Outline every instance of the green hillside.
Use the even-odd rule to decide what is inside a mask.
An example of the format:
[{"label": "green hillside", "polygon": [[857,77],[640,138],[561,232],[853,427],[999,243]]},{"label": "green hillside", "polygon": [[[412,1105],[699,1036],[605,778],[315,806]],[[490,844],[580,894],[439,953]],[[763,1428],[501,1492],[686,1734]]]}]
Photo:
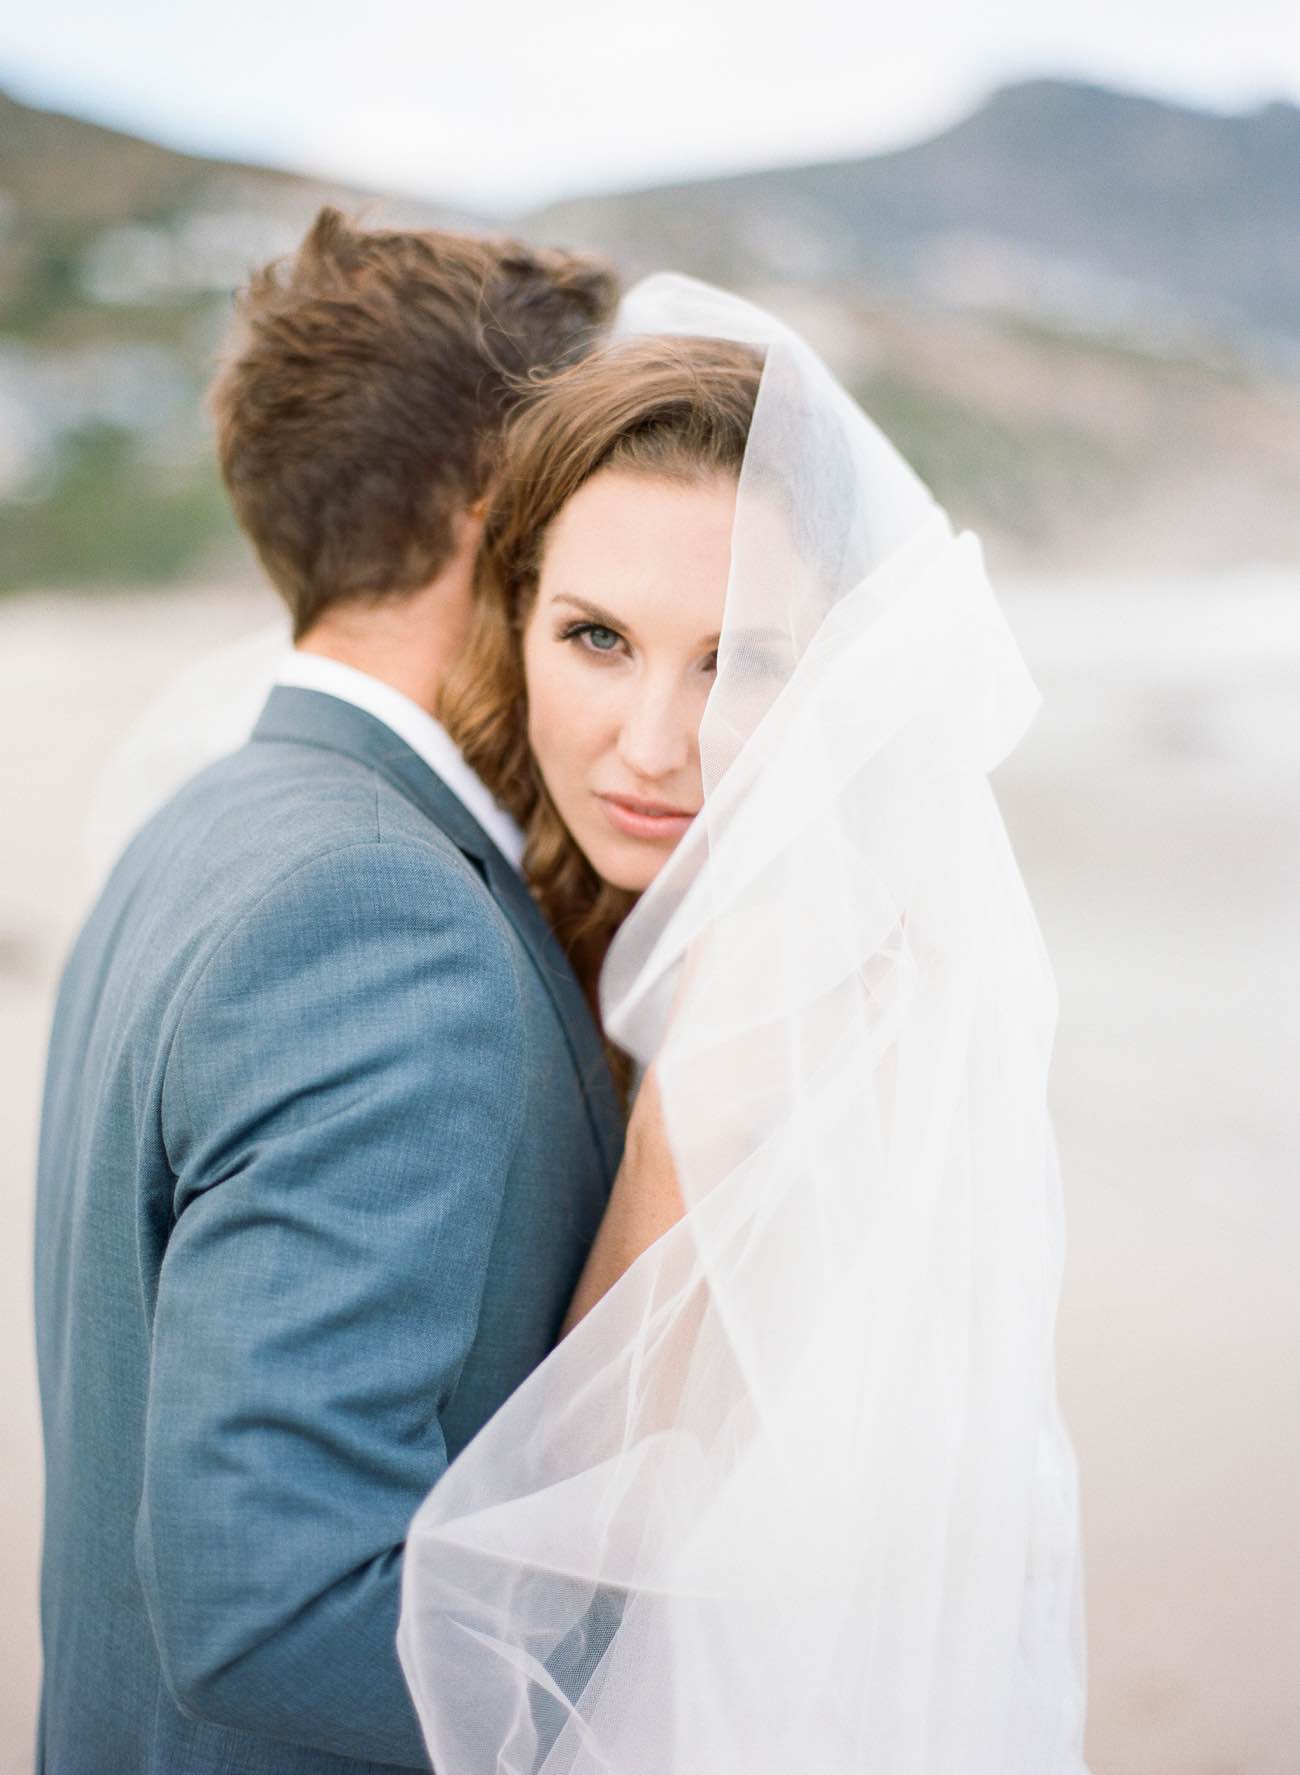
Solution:
[{"label": "green hillside", "polygon": [[[0,591],[43,585],[146,583],[210,572],[249,571],[220,483],[203,418],[203,396],[230,311],[231,294],[253,266],[290,249],[322,201],[375,205],[372,197],[290,175],[181,154],[115,131],[24,106],[0,94],[0,415],[11,421],[0,441]],[[466,219],[446,209],[384,205],[388,217],[463,225]]]}]

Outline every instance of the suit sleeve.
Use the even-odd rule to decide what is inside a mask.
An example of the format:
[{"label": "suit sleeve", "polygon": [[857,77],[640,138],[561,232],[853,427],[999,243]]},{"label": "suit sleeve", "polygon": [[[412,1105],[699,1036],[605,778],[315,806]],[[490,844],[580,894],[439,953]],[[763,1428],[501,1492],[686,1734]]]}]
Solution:
[{"label": "suit sleeve", "polygon": [[372,842],[317,859],[277,886],[224,940],[187,1000],[171,1050],[162,1094],[165,1141],[176,1177],[175,1222],[159,1277],[148,1402],[145,1478],[136,1541],[138,1564],[166,1678],[179,1706],[193,1717],[350,1757],[427,1770],[428,1760],[395,1652],[402,1546],[409,1519],[447,1464],[441,1417],[473,1341],[490,1249],[519,1132],[524,1036],[512,947],[495,908],[466,868],[418,845]]}]

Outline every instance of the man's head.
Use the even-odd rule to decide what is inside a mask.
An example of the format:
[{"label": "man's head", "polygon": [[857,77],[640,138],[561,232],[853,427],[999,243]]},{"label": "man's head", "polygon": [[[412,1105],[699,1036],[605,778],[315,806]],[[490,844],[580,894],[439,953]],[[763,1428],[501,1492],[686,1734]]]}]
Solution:
[{"label": "man's head", "polygon": [[240,301],[238,332],[212,388],[220,462],[237,516],[290,611],[296,638],[338,606],[398,598],[429,586],[452,556],[461,517],[487,489],[497,440],[520,384],[531,370],[568,363],[592,345],[612,316],[618,293],[613,273],[598,257],[529,248],[511,240],[431,231],[360,230],[330,208],[321,211],[295,257],[257,272]]}]

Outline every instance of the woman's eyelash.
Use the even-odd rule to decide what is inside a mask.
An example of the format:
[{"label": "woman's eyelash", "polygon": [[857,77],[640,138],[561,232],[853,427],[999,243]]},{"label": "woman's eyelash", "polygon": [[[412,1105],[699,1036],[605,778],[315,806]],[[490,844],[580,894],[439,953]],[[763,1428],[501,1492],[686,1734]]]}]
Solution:
[{"label": "woman's eyelash", "polygon": [[[617,632],[605,625],[587,621],[578,621],[567,624],[560,630],[559,639],[565,641],[587,638],[594,634],[613,637],[614,641],[621,644],[622,638]],[[617,646],[597,646],[587,641],[586,650],[591,653],[599,655],[612,655],[618,651]]]},{"label": "woman's eyelash", "polygon": [[[577,620],[564,625],[557,631],[557,639],[562,642],[577,641],[585,643],[584,650],[593,655],[609,657],[616,656],[625,642],[621,634],[607,625],[595,623],[588,620]],[[586,639],[594,634],[613,637],[617,645],[609,646],[597,646]],[[711,672],[716,671],[717,653],[714,649],[706,656],[705,669]]]}]

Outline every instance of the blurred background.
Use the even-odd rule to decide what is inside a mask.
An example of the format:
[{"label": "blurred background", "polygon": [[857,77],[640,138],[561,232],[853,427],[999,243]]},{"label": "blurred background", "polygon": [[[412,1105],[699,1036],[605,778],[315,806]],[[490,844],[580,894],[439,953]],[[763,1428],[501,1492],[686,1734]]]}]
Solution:
[{"label": "blurred background", "polygon": [[201,402],[235,289],[252,265],[289,249],[325,199],[387,224],[478,226],[608,250],[627,277],[668,266],[742,288],[803,330],[986,550],[1001,598],[1045,697],[1039,720],[995,781],[1061,983],[1054,1093],[1072,1233],[1059,1336],[1061,1388],[1082,1464],[1089,1601],[1092,1764],[1097,1775],[1295,1775],[1300,1768],[1300,466],[1300,37],[1277,0],[1249,0],[1194,21],[1174,3],[916,0],[903,17],[834,0],[661,0],[651,9],[498,0],[490,16],[405,0],[313,4],[62,0],[0,20],[0,1083],[0,1305],[7,1448],[0,1483],[0,1775],[29,1770],[36,1689],[40,1462],[28,1281],[34,1136],[50,994],[86,894],[82,831],[97,769],[143,705],[193,657],[265,625],[275,608],[227,515]]}]

